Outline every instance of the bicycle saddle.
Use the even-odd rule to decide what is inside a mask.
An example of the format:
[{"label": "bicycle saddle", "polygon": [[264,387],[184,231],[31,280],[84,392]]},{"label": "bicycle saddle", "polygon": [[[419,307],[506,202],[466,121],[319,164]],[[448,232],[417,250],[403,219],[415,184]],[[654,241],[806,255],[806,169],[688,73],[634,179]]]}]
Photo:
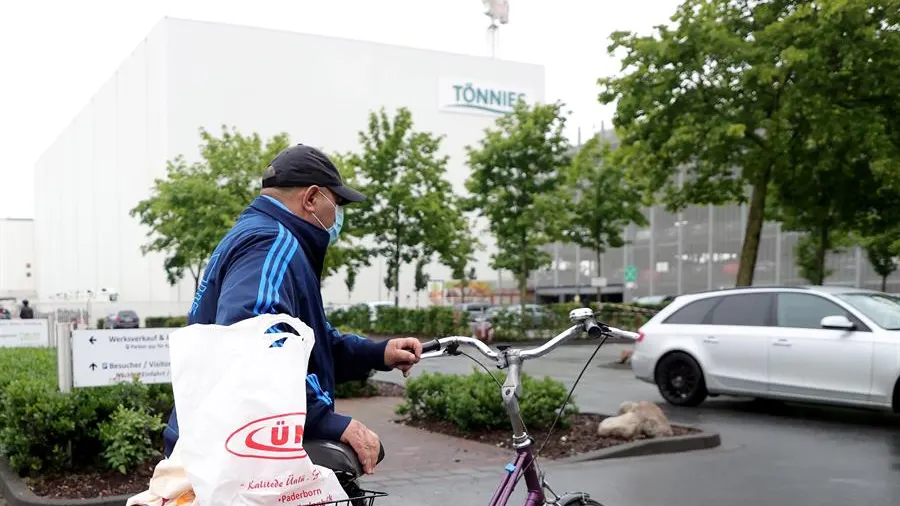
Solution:
[{"label": "bicycle saddle", "polygon": [[[335,471],[335,473],[342,473],[351,475],[355,478],[363,475],[364,471],[353,448],[349,445],[344,443],[326,440],[308,440],[303,442],[303,446],[312,462]],[[377,463],[381,462],[385,455],[383,445],[380,445],[379,454]]]}]

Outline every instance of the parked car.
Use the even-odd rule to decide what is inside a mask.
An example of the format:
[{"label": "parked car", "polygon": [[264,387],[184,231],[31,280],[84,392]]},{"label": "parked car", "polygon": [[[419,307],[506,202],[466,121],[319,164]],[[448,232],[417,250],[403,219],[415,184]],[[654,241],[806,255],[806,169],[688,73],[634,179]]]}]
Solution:
[{"label": "parked car", "polygon": [[631,360],[633,372],[637,378],[656,384],[665,401],[678,406],[697,406],[710,395],[734,395],[874,408],[900,410],[900,299],[880,292],[842,287],[815,286],[811,287],[754,287],[723,290],[680,296],[641,327]]},{"label": "parked car", "polygon": [[488,303],[476,302],[471,303],[463,303],[456,305],[454,309],[460,312],[467,313],[467,319],[471,322],[476,321],[477,318],[484,315],[492,306]]},{"label": "parked car", "polygon": [[655,295],[651,296],[645,296],[637,297],[631,302],[635,305],[642,306],[659,306],[669,304],[675,297],[671,295]]},{"label": "parked car", "polygon": [[140,320],[136,312],[132,310],[121,310],[117,312],[109,314],[104,320],[104,328],[109,329],[120,329],[139,328],[140,324]]},{"label": "parked car", "polygon": [[[478,321],[493,321],[499,314],[522,315],[522,307],[519,303],[507,306],[497,306],[489,308],[482,317],[475,319]],[[530,316],[533,327],[540,326],[547,315],[546,311],[540,305],[534,304],[525,304],[525,314]]]},{"label": "parked car", "polygon": [[353,307],[358,307],[362,306],[367,307],[370,313],[370,318],[373,323],[377,320],[377,307],[383,307],[394,306],[394,301],[371,301],[357,304]]}]

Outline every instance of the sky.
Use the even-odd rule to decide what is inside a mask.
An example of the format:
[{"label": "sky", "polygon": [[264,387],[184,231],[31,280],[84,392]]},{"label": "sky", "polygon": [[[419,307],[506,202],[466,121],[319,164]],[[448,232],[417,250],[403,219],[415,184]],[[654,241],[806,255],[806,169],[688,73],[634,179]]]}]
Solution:
[{"label": "sky", "polygon": [[[0,218],[32,218],[34,213],[34,163],[146,35],[164,16],[237,24],[409,46],[474,55],[490,55],[486,29],[489,21],[479,0],[12,0],[0,3]],[[568,136],[575,140],[579,126],[584,135],[603,126],[610,129],[614,108],[598,104],[596,79],[620,72],[619,62],[607,54],[610,33],[619,29],[648,34],[655,25],[667,23],[679,0],[645,0],[615,1],[587,0],[510,0],[510,22],[499,30],[498,58],[545,65],[547,100],[562,100],[570,111]]]}]

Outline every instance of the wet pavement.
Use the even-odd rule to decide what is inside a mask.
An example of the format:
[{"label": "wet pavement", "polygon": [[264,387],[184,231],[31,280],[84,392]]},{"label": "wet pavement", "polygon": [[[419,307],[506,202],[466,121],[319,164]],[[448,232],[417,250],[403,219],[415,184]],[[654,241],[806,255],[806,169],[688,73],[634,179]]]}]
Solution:
[{"label": "wet pavement", "polygon": [[[806,506],[845,506],[849,504],[884,506],[900,504],[900,417],[867,411],[721,398],[711,399],[698,408],[663,407],[673,422],[696,425],[720,432],[724,445],[718,449],[674,455],[633,458],[573,465],[544,464],[555,490],[584,490],[607,506]],[[465,473],[431,478],[391,480],[390,473],[374,477],[373,485],[389,491],[392,495],[375,503],[383,506],[402,505],[487,504],[501,469],[478,469]],[[625,400],[662,401],[654,387],[634,380],[629,369],[608,367],[623,347],[611,345],[601,350],[575,390],[577,403],[583,411],[612,412]],[[585,346],[566,346],[544,358],[526,364],[526,371],[537,376],[548,375],[571,385],[594,348]],[[434,359],[422,363],[419,371],[470,373],[473,363],[464,357]],[[400,380],[398,372],[379,374],[379,379]]]}]

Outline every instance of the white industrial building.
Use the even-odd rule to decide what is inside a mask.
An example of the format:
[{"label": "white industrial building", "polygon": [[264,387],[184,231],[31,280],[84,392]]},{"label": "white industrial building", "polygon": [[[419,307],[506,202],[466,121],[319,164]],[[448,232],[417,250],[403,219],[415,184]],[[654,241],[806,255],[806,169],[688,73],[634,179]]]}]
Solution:
[{"label": "white industrial building", "polygon": [[[161,21],[37,161],[35,229],[37,291],[43,304],[60,306],[66,294],[102,290],[119,293],[116,307],[135,309],[142,316],[185,313],[193,294],[192,278],[170,287],[162,267],[162,255],[142,255],[140,249],[147,231],[128,213],[140,199],[146,198],[155,178],[165,177],[166,161],[183,154],[189,161],[199,159],[199,127],[218,133],[222,125],[235,126],[243,133],[258,132],[264,139],[284,130],[293,141],[319,146],[329,152],[357,150],[357,132],[366,126],[368,113],[383,106],[390,112],[401,106],[411,109],[416,129],[445,135],[443,151],[450,158],[449,179],[460,193],[467,175],[464,146],[475,144],[497,117],[509,109],[509,95],[531,102],[544,100],[544,70],[542,66],[352,40],[168,18]],[[358,275],[353,302],[387,298],[378,262]],[[323,289],[326,302],[343,303],[350,299],[340,275],[327,280]],[[481,254],[475,267],[481,279],[497,279],[487,265],[491,244]],[[412,287],[413,269],[410,265],[401,272],[401,302],[406,303]],[[431,271],[432,278],[449,278],[446,270],[436,265]],[[467,93],[467,86],[482,92]]]},{"label": "white industrial building", "polygon": [[27,299],[36,295],[35,257],[34,238],[35,227],[33,219],[0,218],[0,300],[6,299],[12,303],[22,299]]}]

